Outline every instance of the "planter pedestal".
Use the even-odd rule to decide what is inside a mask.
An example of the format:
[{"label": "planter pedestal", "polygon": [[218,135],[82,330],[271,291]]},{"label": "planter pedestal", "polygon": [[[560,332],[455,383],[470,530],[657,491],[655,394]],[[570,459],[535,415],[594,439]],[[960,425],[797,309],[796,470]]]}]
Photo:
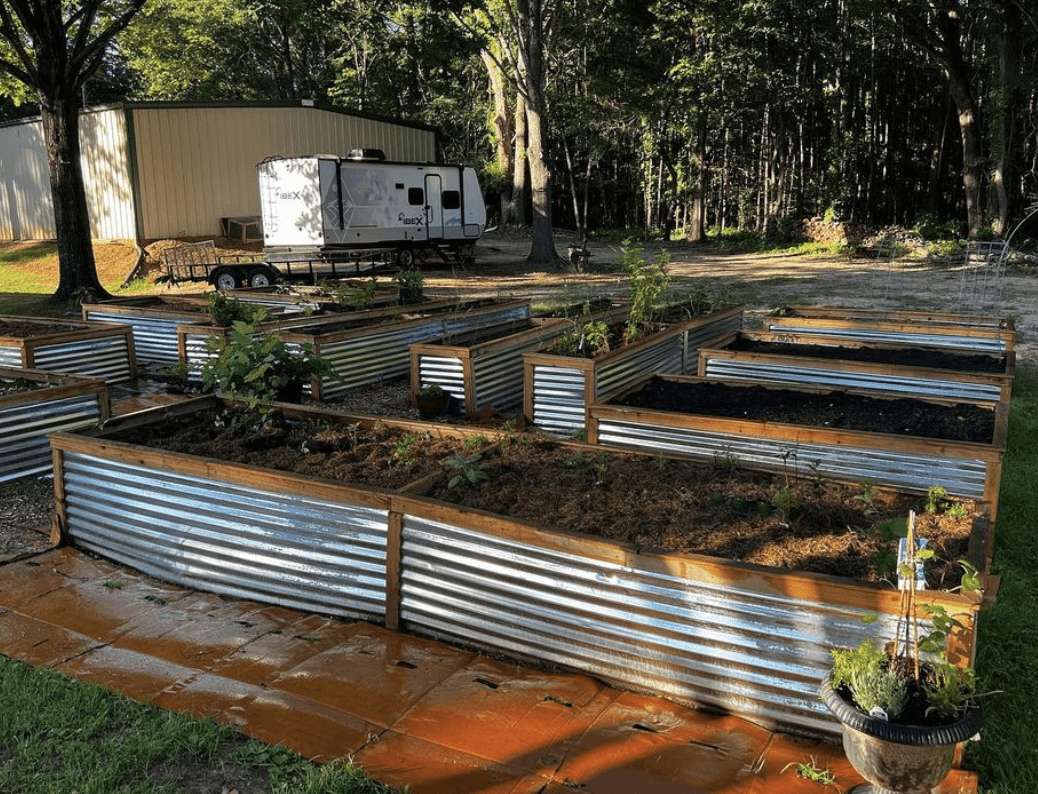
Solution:
[{"label": "planter pedestal", "polygon": [[955,746],[976,734],[980,727],[981,719],[980,708],[973,707],[956,723],[932,727],[898,725],[869,717],[851,705],[833,690],[828,677],[822,682],[821,695],[826,705],[841,724],[844,751],[852,767],[872,785],[855,787],[852,794],[929,794],[947,775],[953,765]]}]

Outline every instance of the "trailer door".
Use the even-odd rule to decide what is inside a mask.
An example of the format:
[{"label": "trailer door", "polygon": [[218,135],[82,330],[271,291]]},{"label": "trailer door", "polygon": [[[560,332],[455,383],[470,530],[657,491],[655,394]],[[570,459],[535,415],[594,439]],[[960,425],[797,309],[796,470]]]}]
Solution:
[{"label": "trailer door", "polygon": [[444,236],[444,229],[442,199],[442,181],[439,174],[426,174],[425,179],[426,201],[425,212],[428,240],[442,240]]}]

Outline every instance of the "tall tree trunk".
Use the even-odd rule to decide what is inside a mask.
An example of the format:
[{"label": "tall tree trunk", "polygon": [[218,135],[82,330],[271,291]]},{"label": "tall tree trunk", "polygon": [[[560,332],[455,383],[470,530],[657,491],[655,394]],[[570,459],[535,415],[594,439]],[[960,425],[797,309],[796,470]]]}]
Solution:
[{"label": "tall tree trunk", "polygon": [[509,223],[510,217],[512,189],[514,182],[514,174],[515,162],[513,158],[512,139],[514,125],[512,112],[505,81],[497,61],[484,49],[481,56],[489,78],[494,104],[494,114],[491,120],[497,163],[503,178],[503,185],[500,196],[500,217],[499,224],[502,228]]},{"label": "tall tree trunk", "polygon": [[510,204],[508,215],[516,226],[524,226],[528,224],[527,207],[529,202],[528,191],[528,126],[527,103],[521,90],[517,96],[514,120],[515,124],[515,134],[512,182]]},{"label": "tall tree trunk", "polygon": [[706,192],[707,177],[706,154],[707,128],[705,112],[701,112],[697,124],[693,156],[696,169],[696,176],[693,190],[692,205],[688,223],[686,237],[690,242],[702,242],[706,237],[705,226]]},{"label": "tall tree trunk", "polygon": [[1024,22],[1020,8],[1011,1],[1002,6],[1001,52],[999,64],[1000,72],[1002,105],[997,120],[997,138],[994,148],[995,163],[992,175],[992,185],[998,210],[993,222],[993,230],[996,236],[1003,237],[1007,234],[1010,219],[1015,212],[1014,197],[1008,187],[1013,184],[1015,177],[1015,126],[1016,114],[1019,103],[1019,64],[1021,48],[1021,32]]},{"label": "tall tree trunk", "polygon": [[61,232],[56,236],[59,265],[59,283],[54,298],[63,301],[94,299],[109,296],[97,278],[87,201],[82,174],[80,153],[78,102],[74,94],[62,90],[49,97],[40,92],[40,109],[47,154],[56,228]]},{"label": "tall tree trunk", "polygon": [[520,27],[520,52],[524,67],[528,138],[527,155],[530,177],[532,220],[532,234],[531,251],[526,260],[531,264],[541,266],[550,264],[560,259],[554,247],[551,199],[551,180],[545,131],[546,104],[545,100],[544,39],[545,30],[543,15],[542,0],[518,0]]}]

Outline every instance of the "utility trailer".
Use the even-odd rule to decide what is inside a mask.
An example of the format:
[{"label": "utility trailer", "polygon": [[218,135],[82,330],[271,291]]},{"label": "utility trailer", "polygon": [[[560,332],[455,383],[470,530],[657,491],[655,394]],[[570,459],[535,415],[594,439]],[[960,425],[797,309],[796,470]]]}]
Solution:
[{"label": "utility trailer", "polygon": [[462,264],[472,257],[473,246],[486,229],[486,210],[477,175],[469,166],[387,161],[380,150],[353,150],[345,157],[322,155],[267,158],[258,167],[266,260],[273,263],[294,255],[340,255],[356,249],[391,248],[400,267],[409,268],[430,250],[436,251],[448,262]]},{"label": "utility trailer", "polygon": [[218,254],[213,240],[184,243],[164,250],[160,253],[164,274],[156,281],[173,285],[184,282],[206,282],[222,290],[229,290],[245,287],[267,287],[279,281],[314,284],[324,280],[364,276],[395,268],[394,250],[390,248],[374,249],[356,249],[338,252],[305,252],[283,253],[277,256],[266,254]]}]

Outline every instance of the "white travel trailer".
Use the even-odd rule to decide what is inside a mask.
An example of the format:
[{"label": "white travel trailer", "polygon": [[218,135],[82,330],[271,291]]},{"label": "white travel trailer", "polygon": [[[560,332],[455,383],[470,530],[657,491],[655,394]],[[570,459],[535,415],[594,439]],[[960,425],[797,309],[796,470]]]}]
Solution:
[{"label": "white travel trailer", "polygon": [[329,255],[348,250],[385,248],[394,249],[398,265],[412,267],[416,257],[433,248],[453,262],[470,258],[474,242],[485,232],[486,209],[475,170],[462,166],[387,161],[379,150],[352,150],[347,156],[323,155],[269,158],[259,165],[259,183],[266,261],[277,261],[281,252],[290,257],[300,252]]}]

